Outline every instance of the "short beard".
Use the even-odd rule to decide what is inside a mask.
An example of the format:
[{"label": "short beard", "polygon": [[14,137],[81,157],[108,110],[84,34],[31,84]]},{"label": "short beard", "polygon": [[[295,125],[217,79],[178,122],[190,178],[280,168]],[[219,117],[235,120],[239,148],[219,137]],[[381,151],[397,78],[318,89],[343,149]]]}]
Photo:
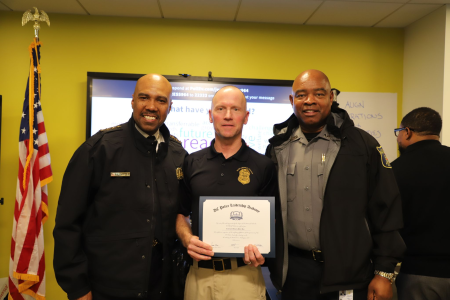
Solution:
[{"label": "short beard", "polygon": [[406,148],[404,148],[399,145],[398,146],[398,150],[400,154],[400,156],[404,153],[405,149]]}]

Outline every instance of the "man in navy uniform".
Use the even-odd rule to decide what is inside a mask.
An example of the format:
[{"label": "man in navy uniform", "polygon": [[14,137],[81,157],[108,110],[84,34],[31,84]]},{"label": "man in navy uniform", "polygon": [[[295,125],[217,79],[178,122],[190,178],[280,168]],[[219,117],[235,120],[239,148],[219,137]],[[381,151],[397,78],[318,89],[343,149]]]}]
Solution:
[{"label": "man in navy uniform", "polygon": [[318,70],[308,70],[300,74],[294,81],[289,98],[294,114],[283,123],[274,125],[275,136],[269,140],[270,144],[266,153],[277,164],[281,206],[281,214],[277,216],[276,231],[282,243],[277,245],[277,264],[270,266],[272,279],[276,287],[282,290],[282,299],[310,300],[325,299],[383,300],[392,298],[392,284],[395,266],[406,249],[398,231],[402,227],[401,204],[400,197],[393,172],[382,149],[374,138],[364,131],[356,127],[345,110],[338,108],[327,76]]},{"label": "man in navy uniform", "polygon": [[54,232],[55,244],[54,267],[57,280],[70,299],[97,300],[167,299],[171,265],[170,255],[176,238],[175,224],[178,207],[177,192],[184,158],[187,154],[179,142],[171,136],[164,122],[171,108],[171,85],[162,75],[149,74],[140,78],[137,82],[131,103],[133,110],[133,115],[127,123],[101,131],[90,138],[80,146],[71,159],[64,176],[57,212]]}]

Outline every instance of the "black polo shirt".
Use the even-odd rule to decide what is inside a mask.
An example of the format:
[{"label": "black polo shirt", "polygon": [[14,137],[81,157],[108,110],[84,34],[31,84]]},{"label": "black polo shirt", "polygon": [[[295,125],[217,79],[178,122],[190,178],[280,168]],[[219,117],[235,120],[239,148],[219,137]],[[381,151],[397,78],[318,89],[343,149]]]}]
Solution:
[{"label": "black polo shirt", "polygon": [[191,154],[185,159],[183,170],[184,178],[183,182],[180,186],[180,213],[186,216],[191,215],[192,225],[192,231],[194,235],[199,236],[199,196],[275,196],[277,189],[277,176],[274,164],[270,159],[248,147],[243,139],[242,145],[238,152],[227,159],[220,153],[216,152],[214,146],[215,140],[213,140],[210,147],[201,150]]}]

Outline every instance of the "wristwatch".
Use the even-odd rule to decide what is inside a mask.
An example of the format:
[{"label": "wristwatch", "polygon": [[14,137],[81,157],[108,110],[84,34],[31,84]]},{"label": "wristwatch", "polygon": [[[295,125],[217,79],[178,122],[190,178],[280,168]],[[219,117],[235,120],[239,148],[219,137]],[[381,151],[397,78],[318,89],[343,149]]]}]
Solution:
[{"label": "wristwatch", "polygon": [[394,283],[396,278],[396,274],[394,273],[388,273],[383,271],[375,270],[374,273],[376,275],[378,275],[385,278],[389,280],[392,285]]}]

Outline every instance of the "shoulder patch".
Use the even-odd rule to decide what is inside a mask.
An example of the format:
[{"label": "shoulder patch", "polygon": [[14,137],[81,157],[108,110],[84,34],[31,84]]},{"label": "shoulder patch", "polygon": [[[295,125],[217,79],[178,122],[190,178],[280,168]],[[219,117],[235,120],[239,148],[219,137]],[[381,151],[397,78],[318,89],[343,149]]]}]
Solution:
[{"label": "shoulder patch", "polygon": [[385,153],[381,146],[377,147],[376,148],[378,152],[379,152],[381,156],[381,160],[383,167],[388,168],[392,168],[392,167],[389,162]]},{"label": "shoulder patch", "polygon": [[119,125],[112,127],[99,130],[102,132],[105,132],[117,130],[121,129],[121,125]]},{"label": "shoulder patch", "polygon": [[175,136],[171,135],[170,134],[170,139],[179,144],[182,145],[181,141],[176,138]]}]

